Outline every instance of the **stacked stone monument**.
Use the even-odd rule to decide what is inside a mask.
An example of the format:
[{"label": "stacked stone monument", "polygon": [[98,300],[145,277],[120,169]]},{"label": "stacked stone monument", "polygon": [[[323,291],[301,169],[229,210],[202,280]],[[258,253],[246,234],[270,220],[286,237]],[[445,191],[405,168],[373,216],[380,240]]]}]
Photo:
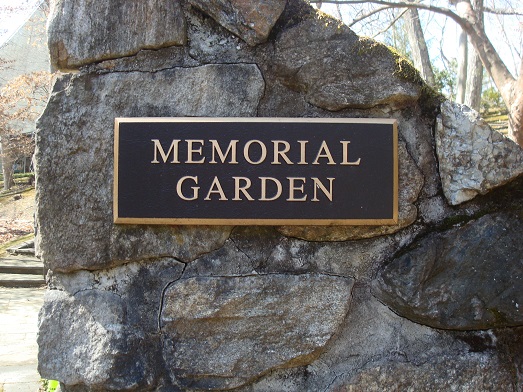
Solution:
[{"label": "stacked stone monument", "polygon": [[[49,103],[37,126],[37,251],[48,269],[49,289],[40,315],[39,370],[43,378],[60,380],[63,391],[186,391],[209,390],[266,391],[365,391],[404,390],[517,391],[523,386],[523,149],[496,132],[468,108],[444,100],[425,84],[407,61],[378,42],[355,35],[349,28],[300,0],[132,0],[120,1],[54,0],[48,26],[52,65],[59,73]],[[395,226],[233,226],[127,225],[113,223],[114,120],[118,117],[192,117],[231,117],[393,118],[399,122],[399,219]]]}]

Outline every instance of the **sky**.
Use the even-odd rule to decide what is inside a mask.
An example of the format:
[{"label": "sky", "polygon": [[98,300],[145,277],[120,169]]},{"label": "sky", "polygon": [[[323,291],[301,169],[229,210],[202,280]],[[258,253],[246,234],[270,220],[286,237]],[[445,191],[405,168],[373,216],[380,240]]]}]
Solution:
[{"label": "sky", "polygon": [[28,19],[42,0],[0,0],[0,47],[15,34],[18,30]]}]

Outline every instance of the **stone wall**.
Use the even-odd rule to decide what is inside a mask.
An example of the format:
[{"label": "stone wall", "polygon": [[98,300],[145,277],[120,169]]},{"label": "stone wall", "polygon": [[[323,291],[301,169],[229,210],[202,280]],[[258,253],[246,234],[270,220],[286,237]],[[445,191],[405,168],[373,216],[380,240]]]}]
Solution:
[{"label": "stone wall", "polygon": [[[37,249],[48,270],[49,289],[40,315],[39,370],[43,378],[60,380],[64,391],[194,391],[198,390],[277,391],[452,391],[519,391],[523,384],[523,150],[491,129],[468,108],[445,101],[425,85],[409,63],[379,43],[357,36],[347,27],[298,0],[170,0],[108,0],[101,6],[91,0],[54,0],[48,27],[52,66],[63,73],[57,79],[48,105],[37,126]],[[165,226],[112,224],[113,129],[115,117],[152,117],[156,116],[333,117],[382,117],[398,119],[400,171],[399,222],[396,226],[365,227]]]}]

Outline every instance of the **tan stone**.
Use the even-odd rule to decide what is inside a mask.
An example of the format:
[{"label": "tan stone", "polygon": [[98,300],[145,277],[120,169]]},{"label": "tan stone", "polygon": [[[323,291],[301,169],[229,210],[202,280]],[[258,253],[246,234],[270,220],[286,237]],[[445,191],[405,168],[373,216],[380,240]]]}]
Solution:
[{"label": "tan stone", "polygon": [[262,43],[266,41],[272,28],[285,8],[286,0],[259,0],[255,1],[235,0],[188,0],[191,4],[208,14],[221,25],[239,37],[252,46]]},{"label": "tan stone", "polygon": [[110,0],[103,1],[85,0],[52,0],[48,28],[48,43],[53,67],[60,70],[76,69],[81,66],[103,60],[111,59],[133,55],[143,49],[156,49],[176,45],[184,45],[186,41],[185,21],[179,1],[149,0],[128,0],[124,1]]},{"label": "tan stone", "polygon": [[299,366],[309,363],[320,354],[321,350],[339,328],[349,308],[353,279],[324,275],[307,274],[297,275],[272,274],[232,277],[199,277],[179,280],[170,285],[165,292],[160,319],[160,323],[163,340],[163,355],[172,379],[186,388],[210,390],[235,388],[272,369]]}]

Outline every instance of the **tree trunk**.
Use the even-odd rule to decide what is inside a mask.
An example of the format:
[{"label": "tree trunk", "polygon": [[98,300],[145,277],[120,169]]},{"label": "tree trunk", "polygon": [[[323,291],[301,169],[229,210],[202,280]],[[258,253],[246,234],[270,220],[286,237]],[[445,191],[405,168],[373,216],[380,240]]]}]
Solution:
[{"label": "tree trunk", "polygon": [[483,28],[477,22],[476,15],[469,1],[462,1],[467,8],[462,21],[458,22],[468,34],[471,42],[478,53],[485,68],[494,82],[500,93],[509,111],[509,136],[523,148],[523,60],[521,64],[519,78],[516,80],[503,62],[488,38]]},{"label": "tree trunk", "polygon": [[[468,47],[468,62],[465,98],[464,103],[471,108],[479,112],[481,105],[481,99],[483,80],[483,65],[479,56],[473,46]],[[478,22],[483,30],[483,0],[472,0],[471,3],[472,7],[476,13],[477,24]]]},{"label": "tree trunk", "polygon": [[509,137],[515,141],[521,146],[523,147],[523,58],[520,65],[519,77],[516,83],[514,83],[512,102],[511,106],[509,106]]},{"label": "tree trunk", "polygon": [[[435,80],[425,39],[419,18],[419,14],[417,8],[412,8],[407,10],[404,17],[405,24],[407,29],[409,44],[411,48],[413,61],[415,66],[420,72],[423,78],[429,85],[434,86],[435,84]],[[412,2],[415,0],[410,0],[408,1]]]},{"label": "tree trunk", "polygon": [[14,186],[13,171],[13,167],[14,163],[12,159],[8,156],[4,155],[2,155],[2,168],[4,183],[3,187],[4,191],[6,191],[10,189]]},{"label": "tree trunk", "polygon": [[467,79],[466,88],[465,99],[464,103],[471,108],[479,112],[481,107],[481,99],[483,80],[483,65],[479,57],[473,48],[469,48],[468,57]]},{"label": "tree trunk", "polygon": [[[457,77],[457,86],[456,101],[463,104],[465,101],[467,82],[468,60],[468,37],[466,32],[462,29],[459,36],[458,52],[458,56],[457,60],[458,62]],[[458,1],[456,8],[459,16],[463,17],[466,8],[465,1]]]},{"label": "tree trunk", "polygon": [[467,7],[460,25],[467,33],[472,44],[478,53],[485,68],[491,77],[500,92],[505,103],[510,107],[512,96],[515,80],[488,38],[483,28],[476,23],[476,16],[470,4],[470,1],[463,1],[459,3]]}]

